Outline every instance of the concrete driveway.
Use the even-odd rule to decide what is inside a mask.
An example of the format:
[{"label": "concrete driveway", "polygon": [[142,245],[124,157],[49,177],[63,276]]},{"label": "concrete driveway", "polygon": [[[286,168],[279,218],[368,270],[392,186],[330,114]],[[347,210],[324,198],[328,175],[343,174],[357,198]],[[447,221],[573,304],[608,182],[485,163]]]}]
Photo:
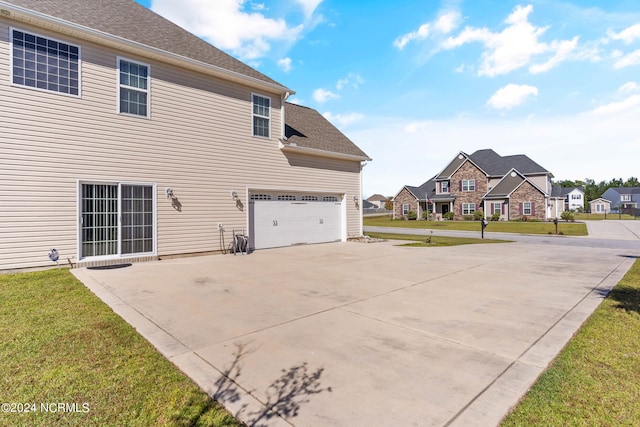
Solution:
[{"label": "concrete driveway", "polygon": [[632,253],[621,250],[514,243],[432,248],[395,247],[391,242],[365,244],[350,242],[264,250],[245,256],[219,255],[148,262],[113,270],[76,269],[73,273],[206,391],[250,425],[341,426],[474,426],[496,425],[525,392],[634,261]]}]

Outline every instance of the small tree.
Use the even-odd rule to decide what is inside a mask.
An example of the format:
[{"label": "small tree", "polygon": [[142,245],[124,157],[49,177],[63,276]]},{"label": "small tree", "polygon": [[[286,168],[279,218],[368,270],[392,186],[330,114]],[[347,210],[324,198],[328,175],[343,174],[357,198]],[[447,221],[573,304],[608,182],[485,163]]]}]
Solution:
[{"label": "small tree", "polygon": [[484,214],[482,210],[478,210],[474,212],[473,219],[477,221],[479,221],[483,219],[484,218]]},{"label": "small tree", "polygon": [[575,216],[573,212],[569,211],[565,211],[561,214],[561,218],[566,221],[569,221],[574,222],[575,220]]},{"label": "small tree", "polygon": [[393,210],[393,202],[392,198],[388,198],[388,199],[385,203],[384,208],[387,210]]}]

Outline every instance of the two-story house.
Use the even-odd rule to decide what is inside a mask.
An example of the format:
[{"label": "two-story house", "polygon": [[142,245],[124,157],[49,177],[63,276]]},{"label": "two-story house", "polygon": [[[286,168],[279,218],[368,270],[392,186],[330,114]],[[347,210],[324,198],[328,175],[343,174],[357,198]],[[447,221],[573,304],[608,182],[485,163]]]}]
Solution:
[{"label": "two-story house", "polygon": [[633,210],[638,209],[640,202],[640,187],[613,187],[606,190],[601,197],[601,198],[609,201],[610,210],[618,212],[618,211]]},{"label": "two-story house", "polygon": [[582,187],[562,187],[557,185],[552,187],[551,198],[558,201],[558,204],[553,206],[554,209],[560,214],[564,211],[576,211],[583,210],[585,206],[585,194]]},{"label": "two-story house", "polygon": [[0,213],[0,270],[52,265],[46,255],[55,247],[62,258],[85,265],[151,259],[171,255],[207,253],[225,249],[235,233],[248,234],[251,248],[260,249],[294,244],[342,241],[362,234],[361,210],[361,167],[370,158],[315,110],[285,102],[293,91],[131,0],[0,0]]},{"label": "two-story house", "polygon": [[415,211],[419,219],[426,210],[432,212],[435,219],[442,219],[446,213],[453,212],[454,218],[461,219],[472,217],[476,211],[481,210],[486,218],[496,214],[503,220],[531,218],[544,219],[551,217],[550,200],[552,174],[525,155],[500,156],[491,149],[483,149],[470,154],[461,152],[439,173],[419,187],[404,186],[394,199],[394,217],[406,217],[409,211]]}]

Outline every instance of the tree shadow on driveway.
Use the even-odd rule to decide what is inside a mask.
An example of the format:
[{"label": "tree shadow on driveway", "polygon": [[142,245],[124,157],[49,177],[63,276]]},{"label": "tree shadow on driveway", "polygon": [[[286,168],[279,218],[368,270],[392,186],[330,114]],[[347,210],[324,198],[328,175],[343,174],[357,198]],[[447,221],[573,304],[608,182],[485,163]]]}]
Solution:
[{"label": "tree shadow on driveway", "polygon": [[265,391],[263,398],[253,390],[248,390],[241,387],[238,381],[242,374],[242,359],[252,352],[245,343],[236,343],[233,360],[215,383],[215,390],[212,397],[221,404],[226,405],[240,401],[243,392],[251,395],[263,405],[263,409],[255,410],[249,410],[247,402],[243,404],[234,416],[252,427],[258,427],[265,426],[266,421],[279,416],[285,419],[297,417],[301,407],[310,401],[311,396],[327,391],[332,392],[331,387],[323,387],[321,380],[324,368],[312,370],[306,362],[281,370],[281,375],[272,381]]}]

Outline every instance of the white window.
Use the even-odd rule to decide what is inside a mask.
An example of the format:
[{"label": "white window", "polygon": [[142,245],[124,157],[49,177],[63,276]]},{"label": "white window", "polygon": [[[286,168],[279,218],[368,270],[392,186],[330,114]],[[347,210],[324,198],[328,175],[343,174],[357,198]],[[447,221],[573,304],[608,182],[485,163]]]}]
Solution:
[{"label": "white window", "polygon": [[277,198],[278,201],[294,201],[296,200],[296,196],[294,195],[278,195]]},{"label": "white window", "polygon": [[305,195],[300,199],[303,201],[317,201],[319,200],[318,196],[309,195]]},{"label": "white window", "polygon": [[502,203],[500,202],[494,202],[493,205],[493,213],[497,213],[501,214],[502,212]]},{"label": "white window", "polygon": [[449,185],[448,181],[444,181],[442,182],[441,183],[441,192],[444,193],[449,193]]},{"label": "white window", "polygon": [[631,195],[629,194],[625,194],[621,195],[621,201],[631,201]]},{"label": "white window", "polygon": [[270,138],[270,98],[265,97],[253,94],[252,96],[253,108],[253,135]]},{"label": "white window", "polygon": [[82,183],[80,189],[81,193],[80,232],[81,250],[80,257],[112,256],[132,254],[154,253],[154,186],[147,184],[126,184]]},{"label": "white window", "polygon": [[581,195],[577,194],[573,194],[572,196],[572,200],[580,200],[582,199]]},{"label": "white window", "polygon": [[335,196],[323,196],[323,202],[338,202],[338,198]]},{"label": "white window", "polygon": [[118,109],[119,113],[145,117],[149,117],[149,65],[118,58],[118,80],[119,84],[118,97]]},{"label": "white window", "polygon": [[462,180],[462,191],[469,192],[475,191],[475,180]]},{"label": "white window", "polygon": [[474,203],[463,203],[462,206],[462,214],[465,215],[471,215],[475,212],[476,208],[476,204]]},{"label": "white window", "polygon": [[80,47],[23,31],[12,29],[10,33],[12,46],[12,84],[75,96],[79,96],[80,90]]},{"label": "white window", "polygon": [[532,202],[523,202],[523,215],[531,215],[532,213]]},{"label": "white window", "polygon": [[605,211],[605,205],[602,203],[598,203],[595,205],[596,209],[596,213],[601,213]]},{"label": "white window", "polygon": [[409,204],[403,204],[402,207],[402,214],[404,215],[408,215],[409,209],[410,209]]}]

